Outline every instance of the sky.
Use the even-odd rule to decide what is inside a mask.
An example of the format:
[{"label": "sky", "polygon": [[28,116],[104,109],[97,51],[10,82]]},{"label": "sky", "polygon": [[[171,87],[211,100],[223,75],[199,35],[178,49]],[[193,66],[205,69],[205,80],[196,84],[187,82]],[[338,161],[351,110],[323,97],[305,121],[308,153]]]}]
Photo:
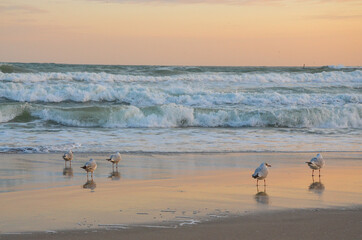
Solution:
[{"label": "sky", "polygon": [[0,0],[0,62],[41,62],[87,64],[154,65],[265,66],[318,66],[342,64],[348,66],[362,66],[362,0],[227,0],[223,1],[211,0],[33,0]]}]

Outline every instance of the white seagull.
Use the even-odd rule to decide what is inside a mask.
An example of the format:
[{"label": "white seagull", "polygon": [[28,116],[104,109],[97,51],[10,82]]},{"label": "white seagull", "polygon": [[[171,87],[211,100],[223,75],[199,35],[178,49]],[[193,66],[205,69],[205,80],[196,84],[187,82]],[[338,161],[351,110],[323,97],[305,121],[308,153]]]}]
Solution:
[{"label": "white seagull", "polygon": [[267,163],[263,163],[257,168],[252,176],[255,179],[257,179],[257,187],[258,185],[258,181],[260,180],[264,180],[264,186],[266,186],[265,178],[267,177],[268,173],[268,167],[270,167],[272,166]]},{"label": "white seagull", "polygon": [[319,170],[319,177],[320,175],[320,170],[325,164],[325,162],[321,154],[317,154],[317,156],[313,158],[308,162],[306,162],[308,165],[312,170],[312,176],[314,176],[314,170]]},{"label": "white seagull", "polygon": [[80,168],[83,168],[87,173],[87,180],[88,178],[88,173],[91,172],[91,177],[93,180],[93,173],[96,169],[97,167],[97,163],[92,158],[88,161],[87,161],[83,167]]},{"label": "white seagull", "polygon": [[70,163],[71,166],[71,162],[73,158],[73,154],[72,150],[70,150],[66,153],[64,153],[63,158],[65,160],[65,164],[68,160]]},{"label": "white seagull", "polygon": [[111,155],[109,159],[105,159],[107,160],[111,162],[112,162],[112,168],[114,168],[114,164],[116,164],[116,168],[118,169],[118,163],[122,160],[121,155],[118,151],[116,154],[112,155]]}]

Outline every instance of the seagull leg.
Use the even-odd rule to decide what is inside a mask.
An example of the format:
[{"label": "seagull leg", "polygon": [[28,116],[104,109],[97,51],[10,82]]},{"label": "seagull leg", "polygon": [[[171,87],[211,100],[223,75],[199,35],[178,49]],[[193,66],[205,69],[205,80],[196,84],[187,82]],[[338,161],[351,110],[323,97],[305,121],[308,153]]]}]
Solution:
[{"label": "seagull leg", "polygon": [[320,168],[319,171],[319,178],[321,176],[320,172]]},{"label": "seagull leg", "polygon": [[116,171],[118,171],[118,163],[116,163]]},{"label": "seagull leg", "polygon": [[264,178],[264,186],[266,186],[266,180]]},{"label": "seagull leg", "polygon": [[91,178],[93,181],[93,172],[91,172]]},{"label": "seagull leg", "polygon": [[314,176],[314,168],[312,171],[312,176]]},{"label": "seagull leg", "polygon": [[256,186],[258,186],[258,182],[259,180],[257,178],[257,182]]},{"label": "seagull leg", "polygon": [[70,160],[70,168],[72,163]]}]

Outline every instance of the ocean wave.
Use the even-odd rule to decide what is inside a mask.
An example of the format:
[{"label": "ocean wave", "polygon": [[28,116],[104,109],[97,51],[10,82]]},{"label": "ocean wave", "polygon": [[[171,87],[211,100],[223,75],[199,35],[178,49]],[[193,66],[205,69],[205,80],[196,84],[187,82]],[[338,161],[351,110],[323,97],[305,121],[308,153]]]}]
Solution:
[{"label": "ocean wave", "polygon": [[299,72],[316,73],[326,71],[350,71],[362,68],[359,66],[354,66],[334,65],[318,67],[304,67],[300,66],[292,67],[266,67],[250,66],[246,67],[228,66],[161,66],[134,65],[132,66],[126,65],[101,65],[67,64],[43,63],[0,63],[0,71],[2,70],[1,66],[5,66],[3,72],[6,73],[18,72],[49,73],[54,72],[58,73],[77,72],[82,72],[99,73],[104,72],[112,74],[156,76],[166,76],[179,75],[191,73],[235,73],[239,74],[246,73],[274,73],[287,72],[291,73]]},{"label": "ocean wave", "polygon": [[125,105],[66,107],[37,105],[17,105],[5,106],[6,111],[2,111],[1,122],[18,121],[31,121],[35,119],[71,127],[126,128],[164,128],[187,127],[231,127],[235,128],[244,127],[263,127],[286,128],[362,128],[362,104],[347,104],[343,106],[324,106],[309,108],[288,107],[272,109],[251,108],[226,110],[220,109],[196,108],[174,104],[139,108],[135,106]]},{"label": "ocean wave", "polygon": [[352,93],[280,93],[275,91],[263,92],[213,92],[207,89],[199,89],[188,87],[172,87],[164,90],[154,89],[143,86],[126,86],[118,88],[105,88],[99,85],[90,85],[83,88],[76,89],[69,87],[60,90],[56,87],[48,86],[40,86],[36,88],[6,88],[0,89],[0,97],[4,98],[11,101],[32,103],[30,102],[56,103],[69,102],[80,103],[95,102],[101,104],[106,104],[106,102],[113,102],[123,104],[127,104],[139,107],[162,105],[174,103],[180,105],[198,107],[212,107],[225,106],[227,109],[229,105],[243,106],[269,107],[282,106],[295,106],[314,107],[324,105],[334,105],[339,106],[352,103],[358,104],[362,104],[362,95],[357,93],[358,89],[348,90]]},{"label": "ocean wave", "polygon": [[361,69],[362,67],[360,66],[345,66],[341,64],[337,64],[339,65],[328,65],[327,67],[331,69]]},{"label": "ocean wave", "polygon": [[215,81],[247,83],[277,83],[281,84],[286,83],[299,83],[303,82],[322,83],[327,82],[331,83],[354,82],[362,82],[362,71],[358,69],[353,71],[343,72],[345,71],[329,71],[313,73],[302,73],[298,72],[294,73],[287,72],[257,73],[241,73],[237,74],[233,73],[210,73],[206,72],[200,73],[191,73],[167,76],[134,75],[126,74],[114,74],[102,72],[97,73],[93,72],[69,72],[65,73],[59,72],[23,73],[6,73],[0,72],[0,81],[11,82],[20,82],[29,83],[63,81],[82,81],[95,83],[112,82],[149,82],[178,81],[198,81],[202,82],[207,81]]},{"label": "ocean wave", "polygon": [[28,116],[28,112],[27,110],[29,106],[28,104],[0,104],[0,123],[8,122],[13,120],[18,117],[22,115],[26,117],[27,114]]},{"label": "ocean wave", "polygon": [[306,106],[314,106],[324,104],[334,104],[339,105],[351,103],[362,103],[362,98],[359,86],[339,89],[337,88],[323,90],[322,94],[320,88],[308,89],[303,88],[283,89],[258,89],[246,92],[242,89],[238,90],[230,89],[223,90],[222,87],[213,89],[206,86],[199,85],[198,87],[186,84],[177,83],[166,86],[153,85],[151,86],[138,84],[128,85],[123,84],[115,86],[107,84],[93,84],[93,83],[77,85],[73,84],[45,84],[29,85],[14,83],[10,83],[2,84],[0,81],[0,98],[4,98],[11,101],[24,102],[60,103],[69,101],[82,103],[91,102],[114,102],[127,103],[136,106],[146,106],[163,105],[172,103],[189,106],[209,107],[218,105],[239,104],[255,106],[277,105]]},{"label": "ocean wave", "polygon": [[67,151],[70,149],[77,149],[81,147],[81,144],[77,143],[68,143],[70,144],[65,144],[49,145],[39,146],[11,147],[0,147],[0,153],[44,153],[63,152]]},{"label": "ocean wave", "polygon": [[325,150],[321,151],[295,150],[281,150],[263,149],[257,150],[253,149],[247,150],[215,150],[213,151],[200,149],[198,150],[194,149],[190,150],[181,149],[183,150],[166,151],[154,150],[145,151],[141,150],[127,151],[121,151],[117,150],[113,151],[111,150],[103,151],[99,150],[95,151],[91,148],[79,149],[75,150],[77,148],[69,147],[65,147],[61,148],[58,146],[45,145],[47,146],[11,147],[0,147],[0,153],[15,154],[34,154],[53,153],[57,153],[62,154],[72,148],[78,155],[80,153],[89,154],[93,153],[98,154],[100,153],[105,154],[111,154],[117,151],[123,154],[155,154],[159,155],[180,154],[217,154],[240,153],[304,153],[339,152],[339,153],[344,152],[352,152],[354,153],[362,151],[353,150]]},{"label": "ocean wave", "polygon": [[0,64],[0,73],[28,73],[32,71],[28,69],[23,67],[15,66],[11,64]]}]

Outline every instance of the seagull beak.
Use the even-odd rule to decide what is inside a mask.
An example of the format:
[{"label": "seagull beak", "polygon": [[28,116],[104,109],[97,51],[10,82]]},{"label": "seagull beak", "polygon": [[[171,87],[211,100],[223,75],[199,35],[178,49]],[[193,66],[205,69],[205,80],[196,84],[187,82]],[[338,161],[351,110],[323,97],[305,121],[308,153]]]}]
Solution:
[{"label": "seagull beak", "polygon": [[269,167],[273,167],[269,164],[265,164]]}]

